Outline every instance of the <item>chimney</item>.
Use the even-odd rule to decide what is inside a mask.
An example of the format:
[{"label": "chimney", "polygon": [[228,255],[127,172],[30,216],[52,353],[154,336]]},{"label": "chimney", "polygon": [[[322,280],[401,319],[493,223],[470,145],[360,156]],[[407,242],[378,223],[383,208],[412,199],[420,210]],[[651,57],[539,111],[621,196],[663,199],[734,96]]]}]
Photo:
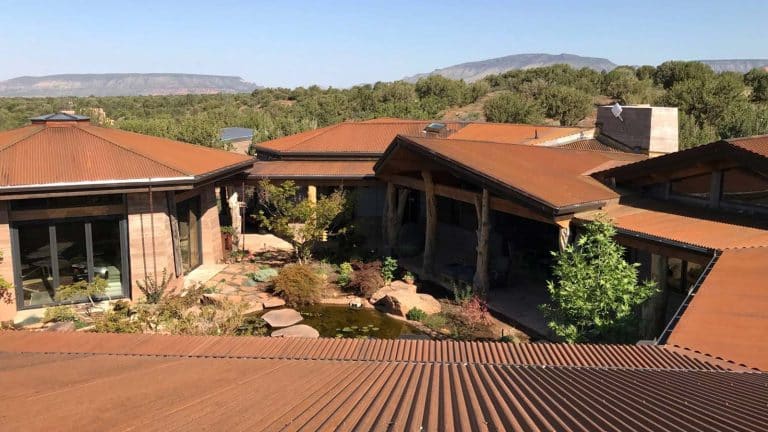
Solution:
[{"label": "chimney", "polygon": [[654,107],[647,105],[621,106],[620,115],[615,115],[616,110],[612,111],[613,106],[602,106],[598,108],[596,123],[599,136],[604,136],[625,146],[635,151],[646,154],[650,157],[654,157],[669,153],[679,151],[678,133],[678,109],[674,107]]}]

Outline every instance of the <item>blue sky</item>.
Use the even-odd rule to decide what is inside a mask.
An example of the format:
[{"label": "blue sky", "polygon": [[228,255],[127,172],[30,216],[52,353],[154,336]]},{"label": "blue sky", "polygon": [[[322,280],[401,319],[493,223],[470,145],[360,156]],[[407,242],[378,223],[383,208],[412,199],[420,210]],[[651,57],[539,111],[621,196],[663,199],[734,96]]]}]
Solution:
[{"label": "blue sky", "polygon": [[22,75],[42,75],[58,73],[176,72],[236,75],[266,86],[330,85],[342,87],[364,82],[387,81],[457,63],[528,52],[567,53],[607,58],[619,64],[657,64],[667,59],[768,58],[765,30],[768,7],[767,1],[590,0],[556,1],[362,1],[193,1],[110,1],[32,1],[0,0],[0,80]]}]

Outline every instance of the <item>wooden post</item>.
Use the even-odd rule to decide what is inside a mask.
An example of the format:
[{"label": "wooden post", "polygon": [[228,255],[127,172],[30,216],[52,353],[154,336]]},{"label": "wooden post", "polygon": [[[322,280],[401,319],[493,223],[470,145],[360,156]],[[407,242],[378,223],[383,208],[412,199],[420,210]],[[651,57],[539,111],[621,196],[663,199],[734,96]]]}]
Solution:
[{"label": "wooden post", "polygon": [[384,251],[386,255],[392,255],[395,245],[393,239],[394,236],[395,238],[394,227],[395,210],[396,188],[393,182],[388,182],[385,198],[382,226],[382,231],[384,247]]},{"label": "wooden post", "polygon": [[183,273],[182,260],[180,248],[179,225],[178,225],[176,205],[175,194],[173,191],[167,191],[166,194],[167,203],[169,211],[169,216],[171,228],[172,245],[173,251],[175,276],[178,277]]},{"label": "wooden post", "polygon": [[316,186],[310,184],[307,188],[307,196],[308,200],[312,203],[316,203],[317,201],[317,190]]},{"label": "wooden post", "polygon": [[396,251],[400,230],[402,226],[406,206],[408,197],[410,191],[406,188],[400,188],[398,192],[397,199],[397,208],[395,216],[395,220],[393,226],[394,227],[392,236],[394,243],[392,248]]},{"label": "wooden post", "polygon": [[490,199],[488,189],[484,188],[482,194],[475,197],[475,204],[477,215],[477,232],[476,265],[475,274],[473,280],[473,287],[478,294],[484,296],[488,293],[489,285],[489,274],[488,269],[489,255],[490,217]]},{"label": "wooden post", "polygon": [[564,251],[566,247],[570,242],[570,221],[562,221],[565,223],[558,223],[558,244],[560,252]]},{"label": "wooden post", "polygon": [[431,172],[426,170],[422,170],[422,176],[424,181],[425,191],[426,219],[425,242],[423,256],[423,270],[426,276],[430,277],[434,275],[435,267],[434,262],[436,245],[437,215],[436,200],[433,180]]}]

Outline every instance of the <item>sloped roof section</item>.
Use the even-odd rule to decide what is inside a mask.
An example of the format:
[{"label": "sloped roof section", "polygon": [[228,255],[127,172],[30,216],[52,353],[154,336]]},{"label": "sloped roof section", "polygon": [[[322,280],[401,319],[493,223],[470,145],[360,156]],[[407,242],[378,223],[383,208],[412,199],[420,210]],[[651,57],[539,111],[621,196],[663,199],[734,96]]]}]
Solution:
[{"label": "sloped roof section", "polygon": [[319,178],[360,180],[374,177],[373,167],[376,161],[337,161],[315,160],[278,160],[276,161],[257,161],[249,171],[249,177],[257,179],[263,178],[276,179],[315,179]]},{"label": "sloped roof section", "polygon": [[616,149],[601,142],[597,139],[591,138],[593,139],[580,140],[571,142],[564,144],[556,146],[564,149],[587,150],[594,151],[619,152],[620,150]]},{"label": "sloped roof section", "polygon": [[661,346],[651,345],[533,344],[515,344],[509,343],[419,340],[343,339],[303,339],[283,338],[188,336],[125,334],[61,333],[35,332],[0,332],[0,352],[56,353],[69,354],[85,353],[119,355],[154,355],[192,357],[225,357],[305,360],[375,361],[506,364],[535,366],[558,366],[692,370],[748,370],[734,364]]},{"label": "sloped roof section", "polygon": [[244,169],[251,165],[253,158],[210,148],[113,129],[97,127],[79,120],[63,121],[47,118],[29,126],[0,133],[0,188],[27,187],[31,188],[55,185],[82,185],[92,183],[128,183],[150,179],[157,180],[193,181],[211,174]]},{"label": "sloped roof section", "polygon": [[[399,145],[435,159],[460,170],[466,170],[517,193],[531,198],[549,207],[556,209],[593,203],[600,203],[618,198],[618,193],[585,174],[591,170],[607,162],[616,163],[630,163],[646,157],[641,155],[622,153],[599,152],[564,149],[553,147],[522,145],[452,139],[400,137],[393,143],[392,152]],[[387,163],[386,155],[376,166],[377,173],[384,169]]]},{"label": "sloped roof section", "polygon": [[567,138],[576,139],[584,139],[587,134],[591,133],[592,129],[585,128],[519,124],[489,123],[470,123],[447,138],[452,139],[474,141],[485,141],[501,143],[539,145]]},{"label": "sloped roof section", "polygon": [[602,210],[576,214],[577,219],[585,221],[592,220],[601,215],[607,216],[618,229],[630,232],[673,241],[706,249],[719,250],[737,248],[768,246],[768,223],[759,224],[759,220],[731,215],[727,220],[721,220],[722,216],[700,209],[687,211],[679,206],[645,200],[630,201],[607,205]]},{"label": "sloped roof section", "polygon": [[724,250],[713,268],[696,293],[669,337],[667,343],[692,349],[762,370],[768,370],[768,247]]},{"label": "sloped roof section", "polygon": [[[269,358],[242,358],[237,355],[187,357],[154,355],[99,354],[24,353],[7,349],[0,351],[0,374],[4,397],[0,412],[5,427],[11,430],[44,430],[64,426],[73,430],[131,429],[140,430],[301,430],[324,431],[381,430],[470,431],[504,430],[519,431],[567,430],[572,431],[614,430],[627,431],[647,430],[758,431],[768,420],[766,411],[768,374],[691,370],[521,366],[504,364],[366,360],[342,360]],[[167,337],[143,335],[149,344],[161,346]],[[293,341],[293,352],[300,353],[307,341]],[[30,415],[31,397],[35,411],[46,415]],[[466,343],[469,352],[482,344]],[[82,410],[82,400],[89,400],[88,410]]]}]

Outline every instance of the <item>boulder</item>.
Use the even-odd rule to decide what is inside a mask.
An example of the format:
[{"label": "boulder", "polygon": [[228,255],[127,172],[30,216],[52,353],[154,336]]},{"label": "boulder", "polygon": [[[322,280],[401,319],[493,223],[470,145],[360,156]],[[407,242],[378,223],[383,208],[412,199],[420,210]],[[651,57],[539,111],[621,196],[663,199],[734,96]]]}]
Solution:
[{"label": "boulder", "polygon": [[226,301],[227,296],[223,294],[213,293],[207,293],[202,295],[201,299],[201,303],[205,305],[219,305],[225,301]]},{"label": "boulder", "polygon": [[44,331],[57,332],[64,332],[75,331],[76,329],[75,323],[70,321],[64,321],[62,322],[55,322],[48,325],[44,329]]},{"label": "boulder", "polygon": [[413,308],[417,308],[428,314],[433,314],[441,312],[441,304],[435,298],[428,294],[417,293],[406,290],[401,290],[390,292],[378,301],[376,303],[377,308],[389,313],[405,317],[409,310]]},{"label": "boulder", "polygon": [[267,312],[262,317],[270,326],[274,328],[287,327],[298,323],[303,320],[303,318],[300,313],[293,309],[281,309]]},{"label": "boulder", "polygon": [[374,304],[388,295],[392,293],[404,292],[408,292],[416,294],[417,290],[416,285],[406,283],[402,281],[393,281],[388,285],[381,288],[374,293],[370,298],[370,302]]},{"label": "boulder", "polygon": [[310,338],[319,338],[319,332],[315,329],[307,325],[299,324],[277,330],[271,333],[271,337],[287,337]]},{"label": "boulder", "polygon": [[282,299],[277,297],[272,297],[267,299],[262,302],[263,306],[265,309],[285,306],[286,302]]}]

